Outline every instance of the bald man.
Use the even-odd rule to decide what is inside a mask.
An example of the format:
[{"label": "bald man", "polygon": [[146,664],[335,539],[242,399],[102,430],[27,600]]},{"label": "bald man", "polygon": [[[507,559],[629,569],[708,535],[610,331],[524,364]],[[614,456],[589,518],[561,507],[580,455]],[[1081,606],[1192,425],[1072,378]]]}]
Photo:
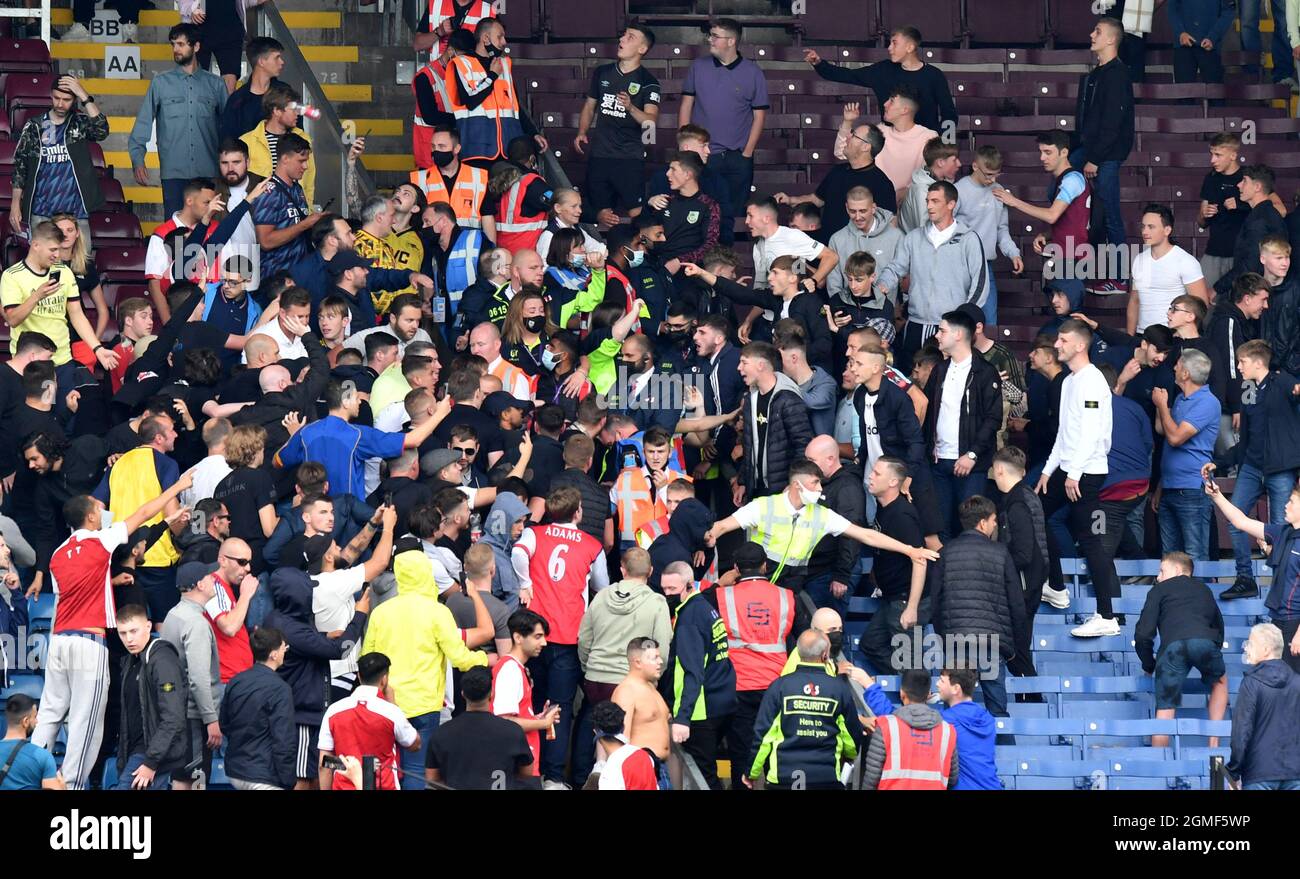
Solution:
[{"label": "bald man", "polygon": [[[216,639],[220,669],[220,679],[223,687],[235,675],[251,667],[253,660],[245,622],[250,605],[260,582],[251,573],[252,550],[244,540],[237,538],[228,538],[221,544],[213,577],[216,587],[214,597],[204,606],[204,612],[212,627]],[[215,697],[220,701],[219,692]]]},{"label": "bald man", "polygon": [[[847,614],[850,598],[860,578],[861,544],[851,537],[827,535],[819,542],[810,559],[805,589],[818,607],[832,607],[842,615]],[[840,447],[834,437],[824,434],[816,437],[806,446],[805,455],[819,467],[824,475],[822,482],[822,504],[840,514],[854,524],[868,526],[871,520],[867,513],[867,496],[860,467],[851,460],[841,458]]]},{"label": "bald man", "polygon": [[[475,327],[470,334],[470,353],[484,358],[488,363],[487,375],[495,376],[501,380],[503,389],[519,400],[531,400],[533,395],[531,384],[527,375],[518,367],[504,359],[501,354],[501,333],[497,323],[485,322]],[[530,253],[535,258],[537,253],[530,251],[520,251],[525,254]]]},{"label": "bald man", "polygon": [[259,387],[264,395],[282,391],[292,383],[289,371],[281,365],[275,363],[263,368],[259,376]]},{"label": "bald man", "polygon": [[545,264],[540,255],[533,248],[524,248],[515,253],[511,260],[508,280],[498,286],[495,290],[487,306],[487,319],[498,327],[503,325],[511,300],[526,288],[541,289],[545,270]]},{"label": "bald man", "polygon": [[[843,638],[843,621],[841,615],[832,608],[819,608],[812,616],[808,630],[822,633],[830,642],[830,657],[827,662],[827,669],[835,674],[837,658],[842,654]],[[782,676],[790,674],[799,663],[797,648],[790,653],[782,672]]]},{"label": "bald man", "polygon": [[267,335],[258,333],[250,336],[246,339],[244,347],[244,358],[249,370],[255,370],[279,361],[279,344],[275,339]]}]

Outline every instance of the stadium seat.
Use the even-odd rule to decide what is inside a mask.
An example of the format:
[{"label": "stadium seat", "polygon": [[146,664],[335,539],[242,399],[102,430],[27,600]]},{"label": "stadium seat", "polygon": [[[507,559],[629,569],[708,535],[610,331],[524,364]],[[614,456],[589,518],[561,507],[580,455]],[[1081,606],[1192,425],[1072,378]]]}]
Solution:
[{"label": "stadium seat", "polygon": [[865,41],[877,40],[880,24],[875,3],[858,0],[817,0],[810,4],[800,22],[804,38],[810,40],[840,40],[845,37],[846,23],[852,22],[853,36]]},{"label": "stadium seat", "polygon": [[1039,0],[1018,5],[1015,14],[1009,14],[1006,6],[995,3],[966,3],[966,29],[972,44],[1020,45],[1041,46],[1046,42],[1050,34],[1047,19],[1046,3]]},{"label": "stadium seat", "polygon": [[122,241],[99,249],[96,253],[96,264],[99,271],[106,279],[117,280],[129,280],[133,278],[143,278],[145,267],[146,245],[142,243],[128,242]]},{"label": "stadium seat", "polygon": [[139,221],[134,214],[119,212],[94,212],[89,219],[92,235],[97,242],[101,239],[111,239],[108,243],[112,244],[117,240],[139,240],[143,238]]},{"label": "stadium seat", "polygon": [[8,73],[25,73],[48,74],[51,69],[51,58],[48,46],[41,39],[5,39],[0,45],[0,69]]},{"label": "stadium seat", "polygon": [[[960,0],[926,0],[924,20],[920,27],[924,45],[922,51],[931,46],[958,43],[964,38]],[[880,31],[882,35],[889,35],[894,28],[917,24],[917,7],[914,0],[880,0]]]},{"label": "stadium seat", "polygon": [[39,701],[43,688],[44,676],[37,674],[9,673],[9,686],[0,691],[0,699],[6,699],[10,696],[21,693]]},{"label": "stadium seat", "polygon": [[27,73],[18,74],[12,73],[6,76],[4,94],[6,107],[15,131],[21,129],[17,116],[17,111],[27,108],[47,108],[51,105],[50,93],[55,80],[53,74]]}]

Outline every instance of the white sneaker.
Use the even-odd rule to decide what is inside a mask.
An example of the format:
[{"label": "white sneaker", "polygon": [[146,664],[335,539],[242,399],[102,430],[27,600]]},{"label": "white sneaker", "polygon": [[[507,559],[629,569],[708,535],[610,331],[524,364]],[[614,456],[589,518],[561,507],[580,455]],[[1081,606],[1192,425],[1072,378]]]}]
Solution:
[{"label": "white sneaker", "polygon": [[1119,635],[1121,631],[1117,620],[1104,618],[1095,613],[1087,622],[1071,630],[1073,637],[1086,638],[1112,636]]},{"label": "white sneaker", "polygon": [[1054,589],[1048,585],[1044,584],[1042,591],[1041,601],[1057,609],[1067,609],[1070,604],[1070,599],[1069,592],[1064,589]]},{"label": "white sneaker", "polygon": [[543,790],[572,790],[571,786],[564,782],[552,780],[545,780],[543,783]]},{"label": "white sneaker", "polygon": [[122,23],[121,30],[122,39],[124,43],[136,43],[138,35],[138,24],[134,23]]},{"label": "white sneaker", "polygon": [[60,41],[73,42],[86,42],[92,39],[91,35],[87,28],[82,23],[75,23],[60,37]]}]

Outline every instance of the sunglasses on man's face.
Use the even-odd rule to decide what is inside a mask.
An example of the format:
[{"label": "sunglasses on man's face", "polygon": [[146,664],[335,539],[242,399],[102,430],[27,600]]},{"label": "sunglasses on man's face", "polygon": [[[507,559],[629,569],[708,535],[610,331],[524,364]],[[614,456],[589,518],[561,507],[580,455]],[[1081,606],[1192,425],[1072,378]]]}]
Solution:
[{"label": "sunglasses on man's face", "polygon": [[251,565],[251,558],[242,558],[228,556],[224,557],[229,561],[234,563],[242,567],[247,567]]},{"label": "sunglasses on man's face", "polygon": [[465,446],[464,447],[458,446],[453,446],[451,449],[460,453],[465,457],[473,457],[477,452],[477,448]]}]

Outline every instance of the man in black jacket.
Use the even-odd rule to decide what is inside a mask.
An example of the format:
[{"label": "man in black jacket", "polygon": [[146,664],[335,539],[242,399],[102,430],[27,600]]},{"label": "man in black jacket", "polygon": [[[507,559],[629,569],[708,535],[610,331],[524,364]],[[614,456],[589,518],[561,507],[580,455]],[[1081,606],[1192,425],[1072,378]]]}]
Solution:
[{"label": "man in black jacket", "polygon": [[152,627],[143,606],[129,605],[116,611],[117,632],[130,655],[124,662],[121,690],[121,724],[117,760],[118,790],[170,790],[170,773],[184,771],[191,759],[186,713],[188,693],[183,665],[176,647],[167,641],[151,638]]},{"label": "man in black jacket", "polygon": [[[1236,352],[1244,343],[1262,337],[1261,323],[1267,325],[1271,318],[1276,319],[1270,307],[1270,287],[1259,274],[1245,272],[1233,285],[1230,298],[1220,300],[1212,314],[1209,332],[1209,337],[1219,361],[1227,365],[1228,372],[1225,390],[1226,398],[1222,400],[1225,415],[1231,416],[1232,433],[1240,432],[1242,394],[1244,381],[1236,364]],[[1295,313],[1300,304],[1294,302],[1290,304],[1292,314],[1286,315],[1292,337],[1300,328],[1300,321]],[[1227,431],[1221,426],[1219,442],[1223,445]]]},{"label": "man in black jacket", "polygon": [[1002,383],[996,367],[973,352],[975,322],[965,312],[953,311],[942,316],[935,338],[946,359],[932,370],[925,389],[928,402],[924,431],[942,522],[941,539],[957,533],[956,510],[963,501],[984,492],[1002,417]]},{"label": "man in black jacket", "polygon": [[[1278,368],[1294,374],[1300,371],[1300,277],[1289,271],[1291,260],[1291,246],[1279,236],[1269,235],[1261,241],[1259,253],[1262,279],[1268,290],[1268,307],[1261,321],[1261,332],[1258,337],[1267,341],[1274,351],[1274,362]],[[1253,276],[1252,272],[1241,277]]]},{"label": "man in black jacket", "polygon": [[245,424],[260,425],[267,430],[266,448],[268,453],[283,447],[290,435],[282,422],[290,412],[298,412],[303,421],[314,421],[317,414],[316,402],[330,380],[328,354],[316,334],[309,332],[300,337],[308,353],[308,370],[302,381],[295,384],[289,370],[278,364],[264,367],[258,380],[263,395],[254,405],[245,407],[231,417],[232,425],[237,426]]},{"label": "man in black jacket", "polygon": [[931,601],[934,631],[948,642],[951,648],[964,645],[967,654],[946,656],[948,666],[973,667],[972,640],[981,645],[976,654],[984,656],[996,646],[998,654],[990,657],[994,669],[981,669],[980,685],[984,690],[986,707],[993,716],[1008,716],[1005,683],[1006,663],[1013,659],[1017,644],[1028,641],[1028,623],[1019,575],[1007,546],[997,541],[997,511],[991,500],[976,495],[962,503],[958,512],[964,532],[944,546],[934,573]]},{"label": "man in black jacket", "polygon": [[780,371],[782,361],[779,352],[770,344],[758,342],[747,345],[741,352],[739,371],[748,389],[742,404],[742,442],[743,454],[738,475],[733,481],[733,501],[738,508],[746,498],[753,499],[783,491],[788,483],[788,472],[791,464],[800,459],[812,437],[807,407],[798,386]]},{"label": "man in black jacket", "polygon": [[[859,641],[859,649],[863,657],[877,674],[897,673],[911,667],[915,650],[911,645],[915,627],[927,625],[930,621],[930,608],[925,567],[915,567],[905,555],[883,551],[876,554],[872,571],[874,581],[880,592],[880,604]],[[876,501],[873,528],[907,546],[919,547],[925,544],[920,515],[907,497],[901,493],[909,470],[900,458],[883,456],[875,462],[868,478],[867,488]],[[900,636],[906,648],[898,650]]]},{"label": "man in black jacket", "polygon": [[[862,545],[848,537],[827,535],[818,542],[810,559],[804,588],[818,607],[832,607],[843,617],[847,616],[849,603],[858,579],[858,563],[862,554]],[[862,471],[855,462],[841,458],[838,444],[832,436],[822,435],[813,439],[807,447],[806,456],[822,470],[822,503],[854,523],[866,522],[866,499]]]},{"label": "man in black jacket", "polygon": [[1283,241],[1287,241],[1287,227],[1271,198],[1274,192],[1275,176],[1271,168],[1260,163],[1242,167],[1242,178],[1237,185],[1241,202],[1249,205],[1250,209],[1234,244],[1232,268],[1215,283],[1215,291],[1222,296],[1227,295],[1238,277],[1247,272],[1263,273],[1259,250],[1265,238],[1278,235]]},{"label": "man in black jacket", "polygon": [[226,739],[225,768],[232,785],[238,790],[285,790],[294,787],[297,746],[292,687],[276,673],[284,663],[288,645],[280,630],[262,625],[252,633],[249,639],[254,665],[230,679],[221,702],[220,724]]},{"label": "man in black jacket", "polygon": [[1100,18],[1090,36],[1090,50],[1096,54],[1098,64],[1092,71],[1082,77],[1078,92],[1075,128],[1071,144],[1070,165],[1082,171],[1092,183],[1104,207],[1107,243],[1121,246],[1125,241],[1125,230],[1121,211],[1119,169],[1132,149],[1135,133],[1134,99],[1129,70],[1117,56],[1124,33],[1122,23],[1112,18]]},{"label": "man in black jacket", "polygon": [[1300,679],[1281,658],[1285,647],[1281,631],[1271,622],[1254,626],[1243,650],[1247,668],[1242,680],[1233,713],[1231,753],[1226,769],[1239,787],[1254,790],[1300,790],[1300,746],[1295,719],[1300,713]]},{"label": "man in black jacket", "polygon": [[859,386],[855,389],[853,399],[859,420],[859,431],[862,439],[857,458],[865,473],[870,471],[876,460],[873,438],[879,443],[879,455],[898,458],[906,463],[908,474],[901,491],[910,495],[920,515],[927,545],[936,550],[940,545],[938,535],[943,526],[935,494],[930,468],[925,459],[925,441],[910,395],[894,381],[885,378],[886,354],[881,348],[863,348],[851,355],[851,368]]},{"label": "man in black jacket", "polygon": [[355,644],[359,643],[368,617],[371,595],[369,587],[356,603],[354,616],[338,638],[330,638],[317,630],[314,621],[312,596],[315,584],[304,570],[281,567],[271,575],[270,585],[275,607],[266,617],[264,625],[279,629],[289,646],[289,653],[277,674],[292,687],[297,751],[295,756],[296,790],[317,789],[319,784],[319,754],[317,748],[320,725],[328,703],[331,660],[343,660]]},{"label": "man in black jacket", "polygon": [[1036,676],[1030,644],[1034,617],[1042,600],[1043,586],[1047,579],[1049,557],[1046,532],[1046,521],[1039,498],[1025,478],[1026,460],[1023,450],[1013,446],[1006,446],[996,452],[993,458],[993,479],[1001,495],[998,513],[998,537],[1008,548],[1017,571],[1023,597],[1027,620],[1023,633],[1024,640],[1016,644],[1016,655],[1008,665],[1010,671],[1017,676]]},{"label": "man in black jacket", "polygon": [[[1161,561],[1156,585],[1149,591],[1135,630],[1135,649],[1146,674],[1155,676],[1155,705],[1157,719],[1173,719],[1180,704],[1183,686],[1191,668],[1199,670],[1202,681],[1212,685],[1209,701],[1209,720],[1223,720],[1228,702],[1228,682],[1222,654],[1224,622],[1212,592],[1203,582],[1193,577],[1193,559],[1184,552],[1172,552],[1164,555]],[[1168,736],[1153,736],[1152,747],[1168,747]],[[1153,646],[1158,633],[1160,643],[1159,656]],[[1210,747],[1218,747],[1217,737],[1211,737]]]}]

